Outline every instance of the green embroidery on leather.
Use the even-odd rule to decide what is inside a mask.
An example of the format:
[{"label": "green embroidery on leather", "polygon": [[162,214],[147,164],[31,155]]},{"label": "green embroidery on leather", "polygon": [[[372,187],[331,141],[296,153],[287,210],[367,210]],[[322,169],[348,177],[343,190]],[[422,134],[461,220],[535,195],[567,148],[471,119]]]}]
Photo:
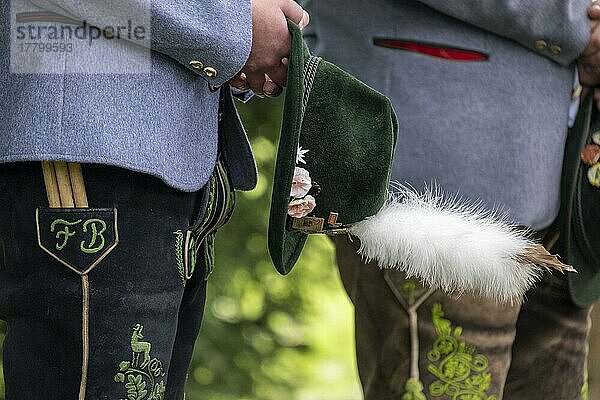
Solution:
[{"label": "green embroidery on leather", "polygon": [[123,383],[127,393],[127,400],[163,400],[165,391],[164,377],[166,373],[163,368],[161,361],[156,358],[151,358],[150,354],[151,350],[151,343],[139,340],[144,338],[142,334],[143,325],[136,323],[131,338],[132,357],[130,361],[122,361],[119,365],[119,371],[115,376],[114,380],[118,383]]},{"label": "green embroidery on leather", "polygon": [[209,179],[209,191],[208,200],[202,223],[200,227],[204,225],[207,219],[211,216],[216,205],[215,202],[215,195],[217,188],[217,181],[215,177],[214,172]]},{"label": "green embroidery on leather", "polygon": [[584,370],[584,377],[583,384],[581,390],[581,400],[588,400],[589,387],[588,382],[588,372],[587,361],[586,359]]},{"label": "green embroidery on leather", "polygon": [[402,395],[401,400],[427,400],[425,395],[423,393],[423,384],[417,379],[413,378],[409,378],[405,385],[405,393]]},{"label": "green embroidery on leather", "polygon": [[415,291],[417,286],[415,282],[408,280],[404,283],[403,288],[403,290],[407,296],[407,301],[408,305],[410,305],[414,304],[415,300]]},{"label": "green embroidery on leather", "polygon": [[[82,240],[80,244],[80,249],[83,253],[90,254],[96,253],[104,249],[105,245],[105,239],[103,235],[107,228],[107,223],[103,220],[95,218],[91,218],[86,220],[83,224],[82,229],[84,233],[88,233],[89,229],[91,235],[89,244],[85,245],[85,240]],[[77,232],[74,227],[82,222],[81,219],[71,222],[61,219],[56,219],[51,223],[50,230],[53,234],[59,224],[64,228],[56,233],[56,239],[60,239],[62,236],[62,243],[56,243],[55,248],[61,252],[67,244],[69,239],[77,234]],[[96,245],[97,240],[100,239],[100,243]],[[100,224],[100,230],[98,227]],[[73,227],[73,231],[70,230]]]},{"label": "green embroidery on leather", "polygon": [[[81,251],[87,254],[91,254],[96,253],[100,251],[104,248],[105,244],[105,239],[103,235],[107,227],[106,222],[100,219],[93,218],[85,221],[83,225],[83,232],[88,233],[88,226],[92,225],[91,226],[91,237],[89,245],[85,247],[85,241],[81,241],[80,246]],[[96,247],[92,247],[95,245],[98,238],[102,241]],[[97,223],[101,225],[101,229],[98,231]]]},{"label": "green embroidery on leather", "polygon": [[184,233],[180,230],[176,230],[178,231],[173,232],[176,238],[175,249],[177,266],[181,281],[184,287],[186,282],[185,275],[183,250],[184,242]]},{"label": "green embroidery on leather", "polygon": [[214,245],[215,237],[217,233],[213,232],[206,237],[204,241],[204,247],[205,267],[206,267],[204,279],[208,280],[214,269],[215,250]]},{"label": "green embroidery on leather", "polygon": [[196,238],[192,235],[189,242],[189,247],[188,251],[189,257],[189,276],[192,276],[196,266],[197,256],[196,242]]},{"label": "green embroidery on leather", "polygon": [[67,245],[68,239],[76,234],[76,231],[71,232],[69,228],[78,224],[82,221],[81,219],[74,222],[70,222],[62,219],[57,219],[52,222],[50,229],[53,234],[57,225],[64,225],[63,230],[57,232],[55,237],[59,240],[62,235],[63,237],[63,241],[61,244],[57,243],[55,247],[59,251],[63,249]]},{"label": "green embroidery on leather", "polygon": [[432,321],[438,336],[431,351],[426,355],[430,363],[427,370],[438,379],[429,386],[429,394],[434,397],[448,396],[453,400],[495,400],[499,398],[494,395],[488,396],[486,392],[489,388],[491,380],[491,375],[487,370],[489,363],[488,358],[481,354],[476,354],[476,348],[460,340],[463,328],[457,327],[453,329],[450,321],[443,318],[444,314],[440,302],[432,305]]}]

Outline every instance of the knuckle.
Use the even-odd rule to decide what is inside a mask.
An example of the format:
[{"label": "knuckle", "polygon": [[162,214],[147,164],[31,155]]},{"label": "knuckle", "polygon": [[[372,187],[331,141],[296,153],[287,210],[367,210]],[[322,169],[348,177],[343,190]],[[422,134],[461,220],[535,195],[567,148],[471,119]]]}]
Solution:
[{"label": "knuckle", "polygon": [[269,72],[277,69],[279,66],[281,62],[281,58],[275,54],[271,54],[265,59],[264,70],[268,72]]}]

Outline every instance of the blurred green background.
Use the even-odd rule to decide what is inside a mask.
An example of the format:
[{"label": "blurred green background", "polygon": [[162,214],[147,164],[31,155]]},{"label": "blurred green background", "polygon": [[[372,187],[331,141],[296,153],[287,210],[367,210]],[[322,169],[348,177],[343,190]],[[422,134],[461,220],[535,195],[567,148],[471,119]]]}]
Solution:
[{"label": "blurred green background", "polygon": [[[186,400],[357,400],[362,397],[355,369],[352,329],[353,323],[352,308],[343,290],[334,262],[332,245],[326,237],[311,237],[294,271],[285,278],[276,273],[267,251],[267,225],[274,165],[282,108],[282,101],[255,98],[246,105],[238,104],[249,135],[259,168],[259,186],[252,192],[238,192],[236,209],[232,221],[218,233],[215,270],[210,278],[204,325],[197,343],[189,375]],[[0,346],[6,326],[0,320]],[[3,383],[0,378],[0,400],[4,399]]]}]

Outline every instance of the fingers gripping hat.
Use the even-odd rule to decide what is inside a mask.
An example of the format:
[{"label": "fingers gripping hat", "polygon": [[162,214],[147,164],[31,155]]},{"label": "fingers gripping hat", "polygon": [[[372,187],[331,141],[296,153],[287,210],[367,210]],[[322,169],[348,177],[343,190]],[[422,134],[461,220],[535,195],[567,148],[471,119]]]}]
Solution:
[{"label": "fingers gripping hat", "polygon": [[290,22],[289,27],[293,40],[289,61],[283,120],[275,170],[268,237],[270,255],[277,270],[284,275],[292,270],[304,246],[309,233],[352,234],[361,240],[360,253],[368,260],[376,260],[380,266],[398,268],[434,287],[450,292],[474,292],[503,301],[519,300],[540,275],[543,268],[569,269],[520,230],[480,208],[458,203],[455,198],[446,199],[436,189],[420,195],[408,187],[399,186],[394,196],[388,195],[391,165],[399,126],[390,100],[331,63],[311,55],[297,26]]}]

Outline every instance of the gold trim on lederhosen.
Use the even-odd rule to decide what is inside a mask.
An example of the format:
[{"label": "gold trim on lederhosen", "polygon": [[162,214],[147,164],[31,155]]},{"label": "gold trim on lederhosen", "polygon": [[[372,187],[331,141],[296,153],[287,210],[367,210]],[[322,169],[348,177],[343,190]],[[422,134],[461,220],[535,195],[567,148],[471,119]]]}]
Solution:
[{"label": "gold trim on lederhosen", "polygon": [[[80,277],[82,294],[82,361],[78,400],[85,400],[87,385],[87,379],[89,364],[89,310],[90,288],[88,274],[119,244],[117,209],[105,209],[89,208],[87,196],[80,164],[57,161],[45,161],[41,164],[50,208],[37,208],[35,217],[38,242],[40,248]],[[57,220],[68,226],[78,225],[82,220],[76,220],[77,216],[90,214],[99,213],[111,217],[113,228],[113,237],[108,247],[104,248],[105,240],[103,234],[104,230],[98,231],[92,226],[94,241],[100,235],[102,242],[102,246],[94,249],[81,248],[84,253],[94,254],[91,260],[86,260],[85,264],[78,264],[77,257],[67,258],[57,253],[66,245],[69,238],[76,234],[66,229],[55,234],[57,239],[61,232],[65,237],[63,244],[55,249],[43,243],[41,225],[40,220],[46,215],[63,215],[64,219]],[[85,233],[87,220],[82,228]],[[103,218],[104,228],[108,227]],[[81,246],[85,245],[82,241]]]}]

